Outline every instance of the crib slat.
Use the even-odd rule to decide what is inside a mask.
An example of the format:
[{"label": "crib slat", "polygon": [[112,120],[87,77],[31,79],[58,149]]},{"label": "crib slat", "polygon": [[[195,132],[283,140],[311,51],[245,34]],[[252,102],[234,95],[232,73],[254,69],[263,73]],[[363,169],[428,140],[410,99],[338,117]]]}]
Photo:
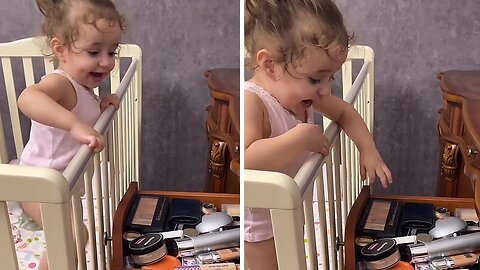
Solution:
[{"label": "crib slat", "polygon": [[335,249],[336,235],[336,227],[334,201],[335,200],[334,195],[333,179],[332,162],[332,155],[326,156],[326,163],[327,185],[328,210],[329,226],[330,231],[329,236],[329,242],[331,246],[330,248],[331,254],[330,252],[330,257],[332,261],[332,269],[337,269],[338,263],[337,257]]},{"label": "crib slat", "polygon": [[[283,235],[281,238],[275,238],[275,246],[284,246],[288,245],[291,249],[290,251],[283,249],[276,249],[279,266],[279,270],[306,269],[305,252],[305,248],[303,238],[303,211],[299,206],[299,208],[291,210],[272,209],[271,212],[274,233],[278,232]],[[297,229],[292,231],[292,227]]]},{"label": "crib slat", "polygon": [[0,114],[0,164],[3,164],[8,163],[8,155],[7,150],[6,141],[3,125],[1,111]]},{"label": "crib slat", "polygon": [[17,258],[13,241],[13,237],[9,217],[6,201],[0,201],[0,243],[2,243],[0,246],[0,261],[2,265],[2,268],[7,269],[18,270]]},{"label": "crib slat", "polygon": [[330,260],[328,254],[329,249],[328,246],[328,239],[326,217],[326,209],[325,204],[326,206],[325,191],[325,184],[323,176],[324,174],[324,166],[320,166],[318,174],[315,181],[316,192],[318,205],[319,221],[320,232],[318,236],[320,244],[319,247],[322,261],[321,262],[323,269],[330,269]]},{"label": "crib slat", "polygon": [[44,57],[44,66],[45,74],[47,74],[51,73],[54,69],[53,61],[53,57]]},{"label": "crib slat", "polygon": [[135,177],[131,180],[139,181],[139,189],[141,189],[140,176],[139,174],[140,170],[140,151],[139,142],[141,141],[140,134],[140,128],[142,116],[142,108],[141,104],[142,100],[142,93],[141,89],[142,81],[142,72],[141,57],[139,56],[137,60],[137,71],[133,77],[134,93],[134,105],[135,109],[134,128],[135,139],[134,143],[135,161]]},{"label": "crib slat", "polygon": [[[342,226],[343,222],[342,201],[342,195],[340,177],[340,139],[338,136],[334,143],[334,146],[332,150],[333,154],[334,179],[335,202],[336,224],[336,232],[335,234],[340,242],[343,242],[343,235],[344,227]],[[343,255],[343,247],[339,246],[337,253],[339,257],[339,261],[338,268],[343,269],[344,260]]]},{"label": "crib slat", "polygon": [[87,226],[89,238],[89,246],[90,252],[92,256],[92,260],[93,264],[90,264],[94,270],[98,270],[97,263],[98,259],[96,250],[97,240],[96,242],[95,227],[94,209],[93,198],[92,184],[93,172],[93,167],[89,168],[85,171],[84,177],[85,185],[85,200],[87,212],[88,226]]},{"label": "crib slat", "polygon": [[[103,218],[104,220],[104,232],[106,232],[108,237],[112,235],[111,228],[110,220],[113,220],[113,216],[110,211],[110,199],[109,182],[108,180],[109,176],[108,171],[108,167],[107,153],[110,148],[106,147],[105,150],[100,153],[100,164],[102,192],[102,208],[104,212]],[[111,248],[111,243],[112,242],[108,241],[105,247],[106,251],[105,256],[106,265],[109,266],[111,263],[111,253],[109,252]],[[99,241],[104,244],[105,240],[102,236],[103,241]],[[111,133],[111,129],[110,127],[107,134]]]},{"label": "crib slat", "polygon": [[72,225],[70,215],[70,199],[65,202],[60,204],[50,204],[42,203],[41,206],[42,219],[45,235],[45,240],[47,247],[47,252],[55,256],[48,256],[49,270],[56,270],[75,269],[76,265],[75,264],[74,245],[72,237]]},{"label": "crib slat", "polygon": [[94,230],[95,236],[98,241],[98,246],[96,246],[96,250],[99,256],[98,261],[98,269],[105,270],[106,266],[105,255],[105,250],[103,247],[104,237],[103,239],[104,223],[103,216],[104,218],[102,199],[102,186],[101,179],[100,156],[98,153],[94,158],[94,170],[95,172],[93,176],[94,195],[96,208],[97,209],[95,219],[98,225],[98,230]]},{"label": "crib slat", "polygon": [[15,90],[14,79],[10,57],[3,57],[2,60],[3,73],[4,77],[8,104],[11,122],[12,129],[17,157],[21,157],[20,156],[23,150],[23,140],[21,130],[18,110],[16,100],[17,99]]},{"label": "crib slat", "polygon": [[22,57],[22,61],[23,65],[25,82],[26,87],[33,85],[35,83],[34,78],[32,59],[31,57]]},{"label": "crib slat", "polygon": [[83,216],[82,211],[83,213],[81,198],[81,193],[78,186],[72,193],[72,197],[71,201],[73,210],[73,220],[75,229],[76,243],[76,247],[78,262],[78,269],[86,269],[87,266],[86,261],[85,252],[84,229]]},{"label": "crib slat", "polygon": [[316,248],[315,233],[314,223],[313,204],[313,187],[308,189],[305,196],[303,203],[304,212],[305,218],[305,225],[307,237],[307,252],[307,258],[309,265],[313,266],[317,266],[318,264]]}]

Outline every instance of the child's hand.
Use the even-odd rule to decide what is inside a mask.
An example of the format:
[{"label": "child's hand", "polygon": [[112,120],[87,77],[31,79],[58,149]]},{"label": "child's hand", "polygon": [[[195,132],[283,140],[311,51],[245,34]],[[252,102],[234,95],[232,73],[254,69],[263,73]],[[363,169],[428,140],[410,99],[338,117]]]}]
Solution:
[{"label": "child's hand", "polygon": [[73,137],[81,142],[81,143],[86,144],[95,152],[99,152],[104,149],[105,142],[103,136],[101,135],[90,126],[80,121],[76,121],[72,126],[69,132]]},{"label": "child's hand", "polygon": [[294,127],[295,131],[298,135],[299,142],[304,146],[304,150],[317,153],[320,153],[325,156],[329,155],[328,144],[328,140],[326,136],[325,136],[321,127],[317,125],[305,123],[301,123]]},{"label": "child's hand", "polygon": [[365,153],[361,153],[360,162],[361,171],[361,176],[362,180],[365,180],[367,176],[372,182],[374,181],[376,176],[378,176],[384,188],[388,188],[386,187],[393,182],[392,176],[390,171],[378,152],[376,148],[369,151],[365,151]]},{"label": "child's hand", "polygon": [[110,95],[102,97],[101,100],[100,105],[100,109],[102,113],[109,105],[112,105],[118,110],[120,104],[120,100],[116,94],[110,94]]}]

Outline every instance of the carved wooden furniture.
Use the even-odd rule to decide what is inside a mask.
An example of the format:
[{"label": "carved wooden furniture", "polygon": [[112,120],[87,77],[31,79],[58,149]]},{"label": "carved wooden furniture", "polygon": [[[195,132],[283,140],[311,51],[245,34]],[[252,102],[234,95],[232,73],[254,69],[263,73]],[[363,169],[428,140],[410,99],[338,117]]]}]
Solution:
[{"label": "carved wooden furniture", "polygon": [[444,104],[442,109],[440,109],[440,118],[438,126],[441,148],[441,164],[439,180],[437,186],[437,196],[462,197],[474,197],[475,192],[480,198],[480,185],[474,190],[474,183],[476,179],[480,177],[480,156],[479,152],[480,146],[480,70],[476,71],[464,71],[452,70],[439,73],[437,77],[440,81],[440,86],[443,93]]},{"label": "carved wooden furniture", "polygon": [[221,211],[221,204],[240,204],[240,199],[239,194],[200,193],[186,192],[139,191],[138,186],[136,182],[132,182],[117,208],[115,214],[113,224],[113,240],[112,238],[113,245],[113,254],[111,266],[111,270],[126,270],[128,269],[133,270],[138,268],[124,268],[124,256],[123,243],[124,223],[132,206],[136,194],[153,195],[159,195],[173,198],[194,199],[199,200],[203,203],[213,203]]},{"label": "carved wooden furniture", "polygon": [[205,187],[205,192],[215,192],[240,193],[239,165],[240,155],[240,124],[239,120],[240,108],[240,69],[226,69],[222,68],[220,69],[213,69],[205,73],[210,91],[211,103],[207,108],[207,116],[206,129],[210,147],[209,152],[208,172]]}]

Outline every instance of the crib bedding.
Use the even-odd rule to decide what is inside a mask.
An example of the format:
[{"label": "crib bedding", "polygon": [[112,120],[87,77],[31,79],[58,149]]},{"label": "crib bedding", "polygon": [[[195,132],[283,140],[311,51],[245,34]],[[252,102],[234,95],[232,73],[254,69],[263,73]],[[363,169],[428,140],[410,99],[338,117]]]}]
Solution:
[{"label": "crib bedding", "polygon": [[[40,257],[46,249],[44,233],[36,223],[27,219],[24,215],[22,210],[16,204],[9,204],[9,210],[8,210],[10,221],[12,225],[12,235],[14,240],[17,256],[19,268],[21,270],[34,270],[38,268],[39,261]],[[87,242],[86,253],[87,269],[94,269],[89,265],[92,264],[91,257],[88,252],[88,244]],[[86,200],[83,196],[82,201],[83,211],[84,215],[83,220],[85,224],[89,224],[85,214],[87,213],[84,201]],[[94,202],[95,210],[98,208]]]}]

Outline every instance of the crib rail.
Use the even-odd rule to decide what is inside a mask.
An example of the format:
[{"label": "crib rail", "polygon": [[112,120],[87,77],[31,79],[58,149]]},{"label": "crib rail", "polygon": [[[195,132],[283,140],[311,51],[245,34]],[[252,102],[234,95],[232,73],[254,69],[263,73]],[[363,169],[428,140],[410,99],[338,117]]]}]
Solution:
[{"label": "crib rail", "polygon": [[[325,133],[329,140],[330,154],[326,157],[320,154],[315,154],[307,160],[293,179],[286,175],[280,173],[254,170],[245,170],[244,177],[244,195],[246,207],[270,208],[279,268],[284,270],[309,269],[344,269],[344,259],[343,244],[346,217],[361,189],[359,166],[359,154],[353,143],[340,129],[336,123],[332,123],[324,118],[324,126],[328,126]],[[353,46],[350,50],[346,61],[342,68],[342,83],[344,100],[353,105],[367,124],[370,131],[373,127],[373,70],[374,55],[372,48],[365,46]],[[353,84],[352,79],[355,72],[354,63],[359,61],[363,64]]]},{"label": "crib rail", "polygon": [[[7,145],[14,145],[15,151],[13,158],[19,158],[23,149],[23,139],[18,110],[16,106],[16,96],[23,87],[14,87],[18,80],[13,77],[20,69],[12,67],[16,57],[21,59],[21,68],[24,74],[24,85],[28,86],[34,83],[34,63],[38,57],[43,65],[43,70],[47,73],[54,68],[50,57],[44,56],[41,39],[28,38],[0,45],[0,52],[9,117],[0,114],[0,192],[0,260],[7,269],[18,269],[18,265],[6,201],[23,201],[40,202],[45,238],[48,254],[49,269],[110,269],[112,220],[116,208],[131,181],[139,181],[141,98],[141,50],[137,45],[125,44],[120,45],[116,66],[111,73],[109,81],[110,92],[118,94],[122,102],[118,112],[111,105],[102,113],[94,128],[106,137],[106,147],[101,153],[93,154],[86,146],[82,146],[62,175],[53,169],[37,168],[7,164],[13,156],[8,153]],[[86,260],[83,220],[87,221],[88,242],[87,247],[91,261]],[[130,60],[130,64],[120,82],[124,62]],[[74,229],[75,240],[71,237]],[[7,119],[8,125],[1,119]],[[13,136],[8,136],[9,130]],[[2,97],[0,90],[0,103]]]}]

